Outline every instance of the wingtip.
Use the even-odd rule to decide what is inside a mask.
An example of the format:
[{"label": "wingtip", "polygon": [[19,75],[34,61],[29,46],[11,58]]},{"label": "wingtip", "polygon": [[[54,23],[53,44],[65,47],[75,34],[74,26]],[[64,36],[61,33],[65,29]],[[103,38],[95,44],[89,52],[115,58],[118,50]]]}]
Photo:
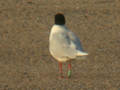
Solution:
[{"label": "wingtip", "polygon": [[86,52],[82,52],[78,51],[77,56],[87,56],[89,54]]},{"label": "wingtip", "polygon": [[87,52],[83,52],[83,55],[86,56],[89,54]]}]

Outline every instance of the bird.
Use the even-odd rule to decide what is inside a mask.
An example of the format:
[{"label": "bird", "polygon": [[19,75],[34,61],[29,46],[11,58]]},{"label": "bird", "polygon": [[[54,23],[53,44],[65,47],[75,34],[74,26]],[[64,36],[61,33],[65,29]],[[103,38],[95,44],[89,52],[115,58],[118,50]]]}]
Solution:
[{"label": "bird", "polygon": [[86,56],[88,55],[88,53],[84,51],[79,38],[71,31],[70,31],[66,25],[65,26],[66,21],[65,17],[63,13],[58,13],[54,15],[54,24],[51,29],[49,37],[49,49],[50,53],[53,57],[53,58],[57,60],[59,64],[59,69],[60,77],[63,78],[64,78],[63,73],[62,64],[66,62],[68,62],[68,68],[67,77],[70,78],[71,76],[71,61],[76,59],[77,57]]}]

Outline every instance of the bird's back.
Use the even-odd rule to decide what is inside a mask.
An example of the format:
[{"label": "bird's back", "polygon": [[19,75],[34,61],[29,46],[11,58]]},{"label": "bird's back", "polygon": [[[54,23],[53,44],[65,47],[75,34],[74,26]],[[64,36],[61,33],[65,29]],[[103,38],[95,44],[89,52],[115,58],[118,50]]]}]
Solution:
[{"label": "bird's back", "polygon": [[74,57],[75,56],[74,53],[71,53],[71,49],[69,47],[70,45],[70,41],[68,40],[69,38],[67,35],[68,32],[65,26],[54,25],[51,30],[50,36],[49,39],[49,48],[50,52],[54,58],[56,58],[58,60],[66,60],[70,57]]},{"label": "bird's back", "polygon": [[79,38],[75,36],[75,34],[69,30],[64,26],[54,25],[51,30],[50,36],[49,39],[49,46],[50,52],[54,58],[61,60],[64,59],[66,60],[76,58],[74,57],[79,56],[80,52],[79,54],[79,50],[81,53],[83,49],[82,48]]}]

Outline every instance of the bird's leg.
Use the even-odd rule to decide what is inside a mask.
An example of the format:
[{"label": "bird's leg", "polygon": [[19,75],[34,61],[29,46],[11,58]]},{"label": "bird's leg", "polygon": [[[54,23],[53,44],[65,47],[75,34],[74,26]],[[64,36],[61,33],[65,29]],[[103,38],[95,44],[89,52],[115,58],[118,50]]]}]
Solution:
[{"label": "bird's leg", "polygon": [[72,77],[71,76],[71,60],[68,65],[68,78]]},{"label": "bird's leg", "polygon": [[62,64],[63,63],[59,62],[59,67],[60,77],[63,78],[62,66]]}]

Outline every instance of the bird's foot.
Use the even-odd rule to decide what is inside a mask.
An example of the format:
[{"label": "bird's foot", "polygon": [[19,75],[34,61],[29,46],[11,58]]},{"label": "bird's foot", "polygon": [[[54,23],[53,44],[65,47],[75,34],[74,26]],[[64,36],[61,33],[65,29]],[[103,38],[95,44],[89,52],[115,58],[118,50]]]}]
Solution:
[{"label": "bird's foot", "polygon": [[65,77],[63,76],[59,76],[60,79],[63,79]]}]

